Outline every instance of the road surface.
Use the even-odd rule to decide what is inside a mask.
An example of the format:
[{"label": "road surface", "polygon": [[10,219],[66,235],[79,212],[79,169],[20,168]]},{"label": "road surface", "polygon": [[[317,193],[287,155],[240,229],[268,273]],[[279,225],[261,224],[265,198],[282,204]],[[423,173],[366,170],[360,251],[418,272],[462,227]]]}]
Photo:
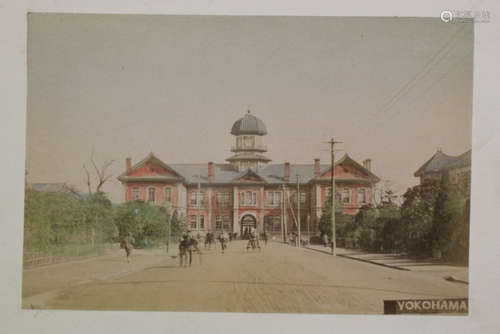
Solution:
[{"label": "road surface", "polygon": [[[272,241],[260,251],[245,251],[246,241],[232,241],[224,255],[219,248],[203,251],[201,258],[194,256],[192,267],[180,268],[178,259],[157,252],[150,256],[133,253],[131,264],[126,264],[125,256],[116,257],[114,261],[119,261],[121,268],[135,268],[120,274],[97,278],[72,286],[63,286],[39,307],[49,309],[185,311],[222,312],[259,312],[371,314],[383,314],[383,299],[392,299],[468,297],[468,285],[449,282],[436,275],[425,272],[402,271],[325,254],[310,250],[297,248]],[[23,291],[29,291],[30,285],[37,281],[35,271],[24,284]],[[64,265],[58,271],[64,273]],[[91,270],[99,271],[95,265]],[[80,265],[82,271],[86,265]]]}]

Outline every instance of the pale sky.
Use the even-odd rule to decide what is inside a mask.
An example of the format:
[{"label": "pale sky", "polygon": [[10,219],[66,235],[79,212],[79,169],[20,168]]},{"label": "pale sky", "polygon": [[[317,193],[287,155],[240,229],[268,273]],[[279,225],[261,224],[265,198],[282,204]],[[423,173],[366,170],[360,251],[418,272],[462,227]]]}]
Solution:
[{"label": "pale sky", "polygon": [[330,162],[328,138],[340,140],[338,159],[346,152],[360,163],[366,158],[372,158],[372,170],[378,176],[400,194],[419,181],[412,174],[441,147],[446,154],[458,155],[471,148],[473,23],[443,23],[438,19],[390,18],[184,16],[30,14],[28,21],[28,82],[27,165],[29,182],[65,182],[85,191],[83,163],[87,163],[93,146],[97,162],[113,159],[113,178],[103,188],[114,202],[123,202],[123,188],[116,177],[124,171],[126,157],[131,156],[135,164],[151,151],[166,163],[223,163],[231,154],[232,137],[229,132],[233,123],[245,114],[248,107],[267,125],[268,135],[263,138],[273,163],[312,163],[316,156],[324,163]]}]

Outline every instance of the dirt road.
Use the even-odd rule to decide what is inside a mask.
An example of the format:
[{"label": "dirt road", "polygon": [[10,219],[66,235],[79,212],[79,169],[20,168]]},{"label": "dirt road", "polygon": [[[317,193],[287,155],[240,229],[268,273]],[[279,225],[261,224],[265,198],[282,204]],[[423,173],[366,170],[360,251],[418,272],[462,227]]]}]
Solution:
[{"label": "dirt road", "polygon": [[[204,251],[201,260],[196,256],[191,267],[180,269],[178,259],[154,254],[154,262],[146,256],[137,256],[131,260],[136,263],[137,271],[120,277],[96,280],[59,290],[43,307],[53,309],[132,310],[203,311],[208,312],[265,312],[378,314],[383,313],[383,299],[459,297],[468,297],[468,285],[448,282],[439,277],[423,272],[400,271],[293,247],[277,243],[270,243],[260,251],[245,251],[245,241],[233,241],[224,255],[220,253],[220,249]],[[149,261],[151,265],[139,266],[139,261]]]}]

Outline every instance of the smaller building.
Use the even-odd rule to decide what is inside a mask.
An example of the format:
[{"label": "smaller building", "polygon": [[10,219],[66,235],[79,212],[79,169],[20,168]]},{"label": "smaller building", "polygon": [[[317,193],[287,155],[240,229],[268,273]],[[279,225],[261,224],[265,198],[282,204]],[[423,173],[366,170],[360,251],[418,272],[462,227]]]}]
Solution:
[{"label": "smaller building", "polygon": [[441,179],[444,173],[448,173],[451,184],[457,184],[466,197],[470,197],[470,186],[471,164],[471,149],[458,156],[450,156],[442,152],[439,148],[436,153],[415,172],[414,176],[420,178],[420,184],[424,185],[432,183],[440,182]]},{"label": "smaller building", "polygon": [[74,189],[73,187],[69,186],[65,183],[26,183],[26,190],[32,190],[44,193],[55,193],[64,194],[68,195],[81,196],[81,193]]}]

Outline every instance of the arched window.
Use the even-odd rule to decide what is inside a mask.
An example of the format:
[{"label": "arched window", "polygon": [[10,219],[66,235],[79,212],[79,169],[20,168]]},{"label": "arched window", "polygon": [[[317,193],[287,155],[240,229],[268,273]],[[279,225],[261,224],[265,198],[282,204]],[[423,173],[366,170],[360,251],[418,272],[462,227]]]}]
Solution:
[{"label": "arched window", "polygon": [[169,187],[165,187],[164,192],[165,190],[164,196],[165,194],[165,201],[167,202],[171,202],[171,188]]},{"label": "arched window", "polygon": [[350,195],[350,190],[348,188],[344,188],[342,192],[342,202],[347,204],[351,202]]},{"label": "arched window", "polygon": [[148,190],[148,202],[156,203],[155,202],[155,188],[153,187],[149,187]]},{"label": "arched window", "polygon": [[134,201],[139,200],[139,188],[135,187],[132,190],[132,197]]},{"label": "arched window", "polygon": [[362,188],[358,189],[358,203],[363,204],[367,203],[366,202],[366,190],[365,188]]}]

